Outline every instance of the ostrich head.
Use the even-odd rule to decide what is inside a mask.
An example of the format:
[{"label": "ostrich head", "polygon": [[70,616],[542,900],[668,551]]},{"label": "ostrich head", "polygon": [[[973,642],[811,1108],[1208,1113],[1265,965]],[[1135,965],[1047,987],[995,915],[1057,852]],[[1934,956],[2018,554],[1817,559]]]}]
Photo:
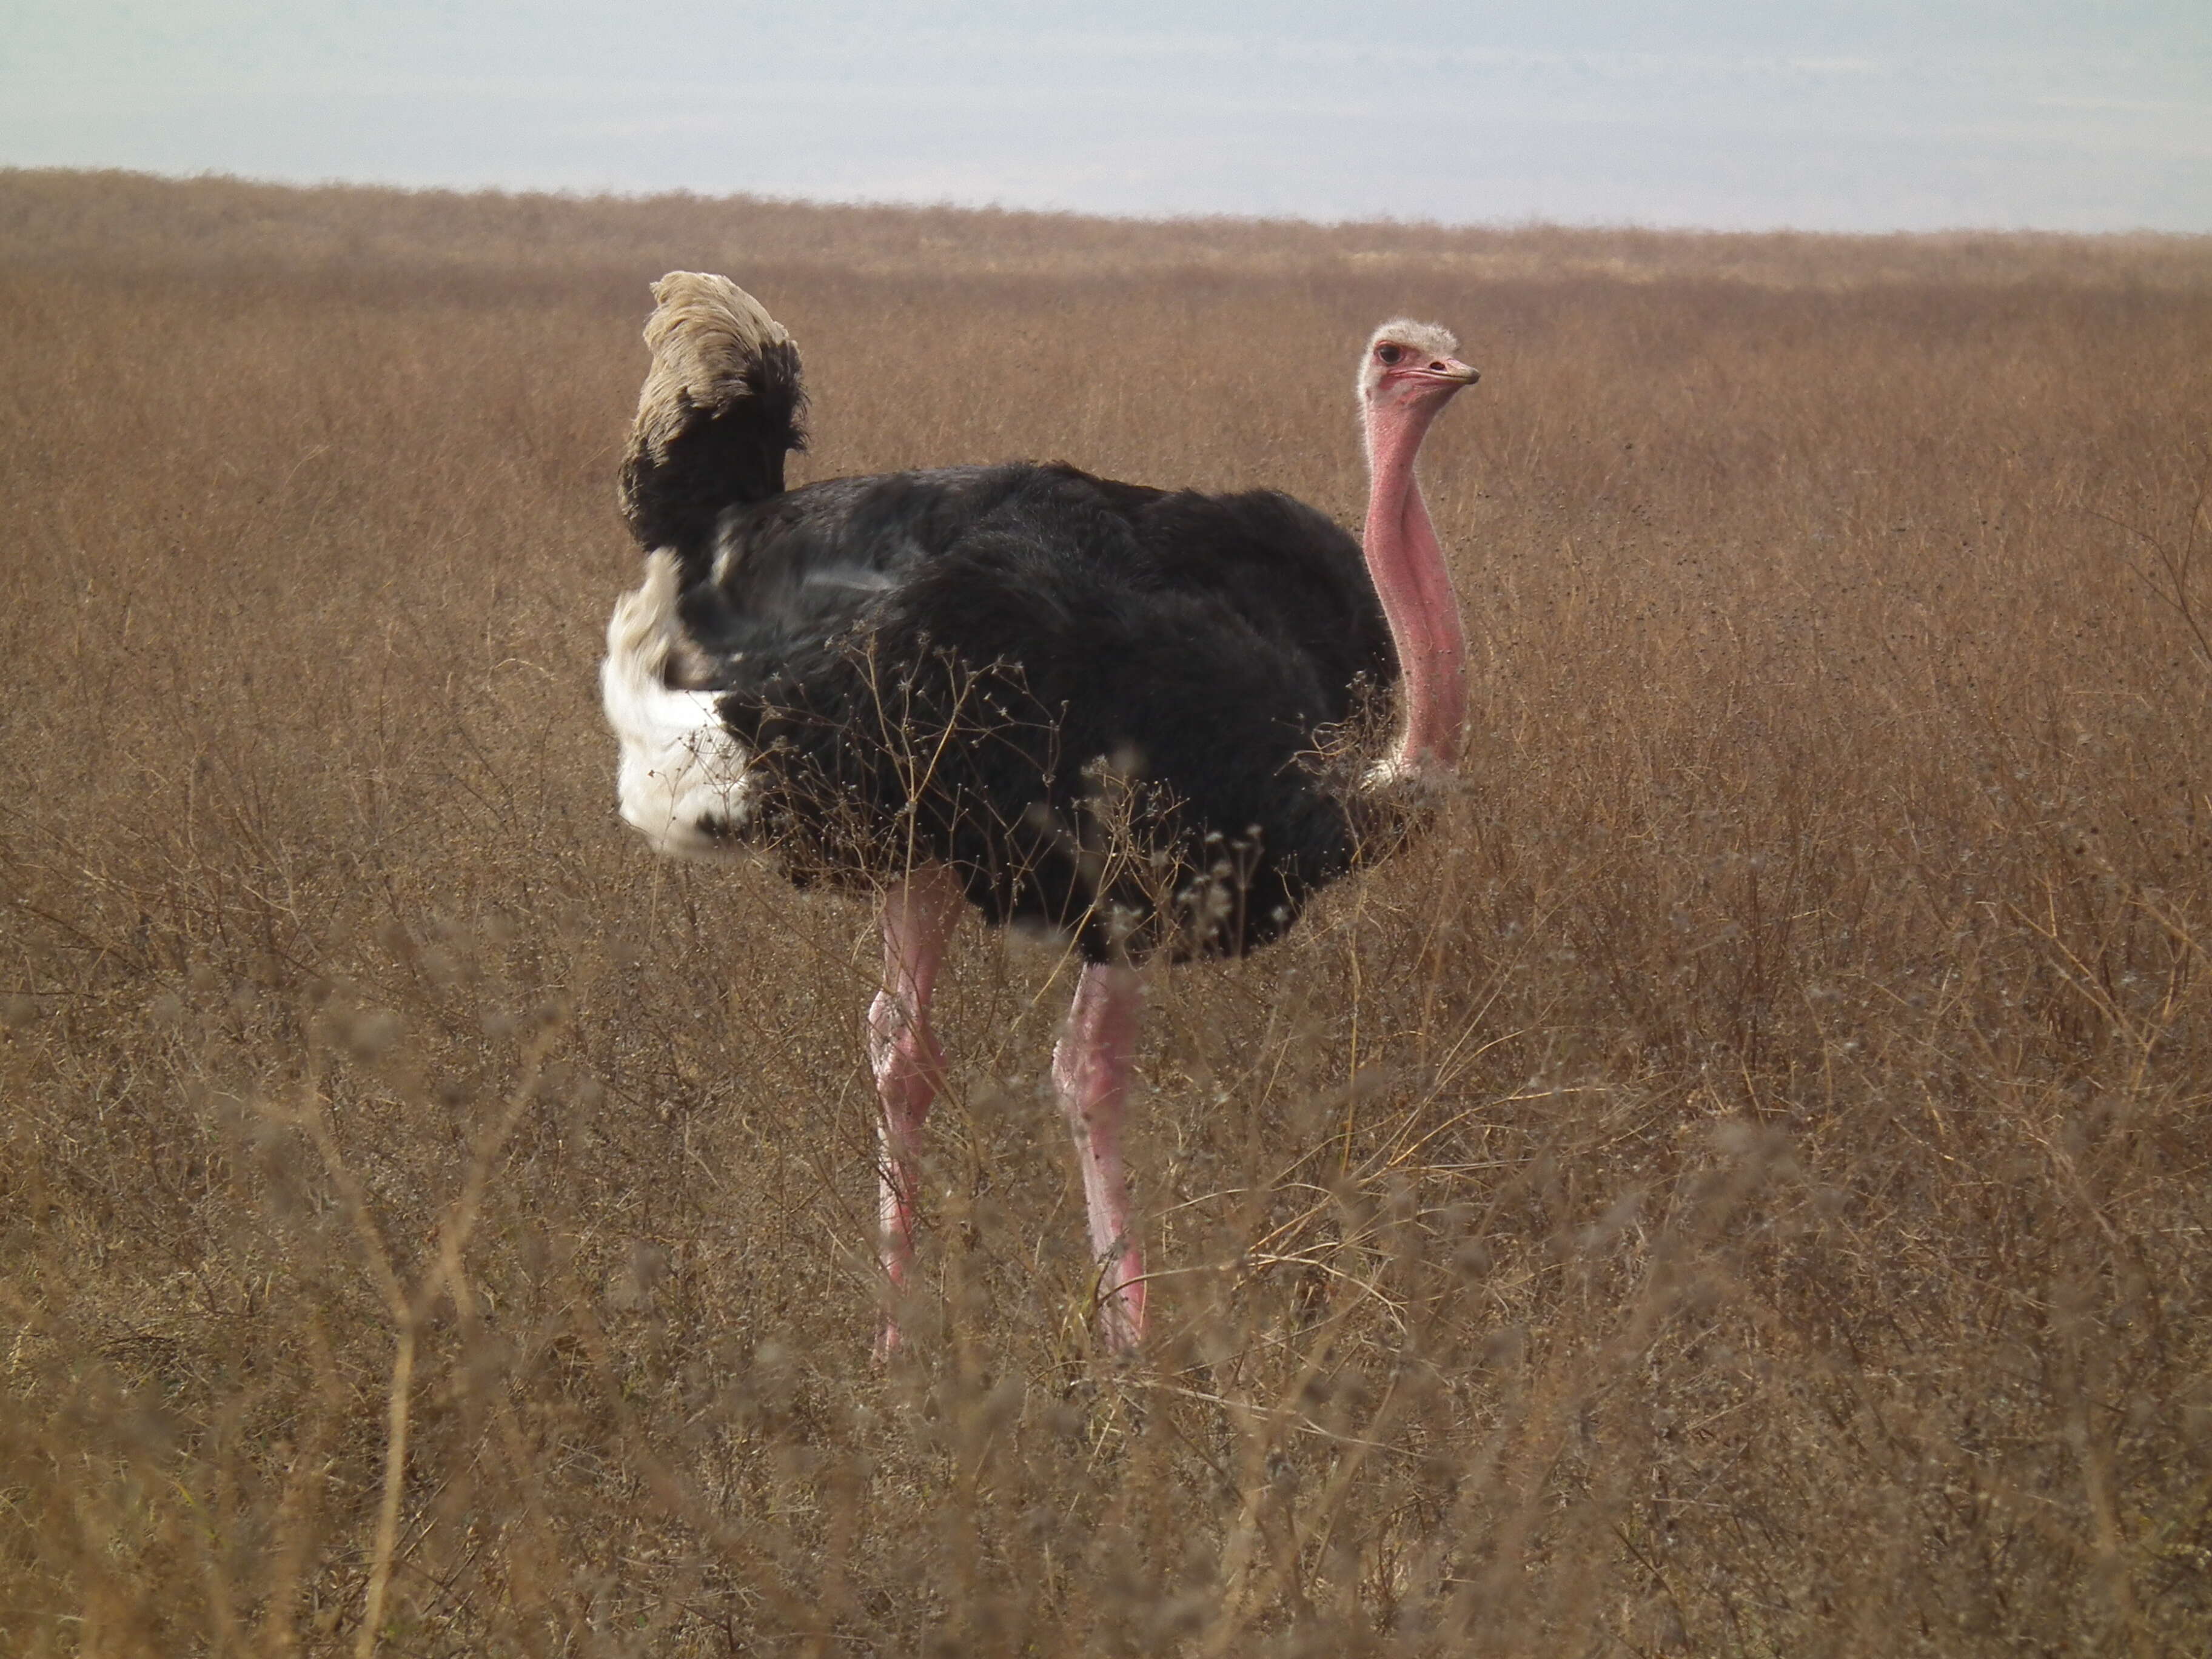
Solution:
[{"label": "ostrich head", "polygon": [[1357,388],[1363,411],[1369,416],[1416,410],[1432,414],[1460,390],[1477,381],[1479,372],[1455,357],[1459,344],[1453,334],[1438,325],[1398,318],[1376,328],[1362,356]]}]

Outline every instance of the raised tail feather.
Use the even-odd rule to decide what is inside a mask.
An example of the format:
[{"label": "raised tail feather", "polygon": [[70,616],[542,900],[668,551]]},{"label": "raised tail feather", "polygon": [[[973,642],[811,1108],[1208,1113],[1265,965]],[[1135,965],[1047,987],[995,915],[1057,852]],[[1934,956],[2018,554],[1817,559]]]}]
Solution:
[{"label": "raised tail feather", "polygon": [[726,510],[783,493],[785,455],[804,448],[804,392],[798,350],[789,334],[750,295],[723,276],[673,270],[652,285],[656,307],[644,333],[653,356],[620,473],[620,500],[625,519],[644,550],[673,549],[694,580],[708,566],[720,517]]},{"label": "raised tail feather", "polygon": [[663,549],[648,555],[645,584],[617,603],[608,626],[608,653],[600,667],[603,708],[621,745],[618,791],[621,815],[659,852],[705,856],[726,850],[750,815],[755,781],[748,774],[750,754],[720,720],[714,692],[673,688],[667,684],[670,659],[686,647],[677,612],[678,561]]}]

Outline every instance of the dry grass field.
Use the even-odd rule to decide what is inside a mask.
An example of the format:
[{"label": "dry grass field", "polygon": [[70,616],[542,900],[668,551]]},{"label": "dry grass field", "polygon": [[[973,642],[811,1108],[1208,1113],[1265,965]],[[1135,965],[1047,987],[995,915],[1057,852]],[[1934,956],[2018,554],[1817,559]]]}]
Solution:
[{"label": "dry grass field", "polygon": [[[1761,237],[1094,222],[1002,214],[436,196],[0,173],[0,1650],[13,1655],[2158,1655],[2212,1649],[2212,251],[2204,241]],[[1249,961],[1153,972],[1132,1147],[1158,1331],[1135,1364],[1092,1350],[1077,1176],[1043,1075],[1069,969],[1048,945],[963,930],[940,997],[954,1088],[936,1115],[913,1342],[890,1368],[872,1364],[871,1091],[860,1036],[877,953],[868,908],[750,868],[659,865],[617,824],[592,673],[605,613],[635,566],[611,502],[651,278],[678,264],[726,270],[760,295],[805,349],[817,442],[799,477],[1025,454],[1155,482],[1283,486],[1355,524],[1362,494],[1350,380],[1366,330],[1399,313],[1452,325],[1486,375],[1438,426],[1424,471],[1476,641],[1471,777],[1429,841],[1318,905],[1291,940]]]}]

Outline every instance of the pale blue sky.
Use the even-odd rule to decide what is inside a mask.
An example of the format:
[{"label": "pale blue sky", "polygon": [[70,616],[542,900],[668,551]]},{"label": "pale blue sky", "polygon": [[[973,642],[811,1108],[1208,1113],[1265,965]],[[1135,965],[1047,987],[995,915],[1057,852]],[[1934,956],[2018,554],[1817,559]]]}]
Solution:
[{"label": "pale blue sky", "polygon": [[1212,213],[1868,230],[1958,227],[2212,231],[2212,0],[2103,3],[1774,3],[1768,0],[1656,0],[1651,3],[1182,3],[898,5],[874,3],[498,3],[496,0],[402,0],[388,4],[0,0],[0,164],[228,172],[265,179],[642,192],[672,189],[854,200],[946,201],[1129,214]]}]

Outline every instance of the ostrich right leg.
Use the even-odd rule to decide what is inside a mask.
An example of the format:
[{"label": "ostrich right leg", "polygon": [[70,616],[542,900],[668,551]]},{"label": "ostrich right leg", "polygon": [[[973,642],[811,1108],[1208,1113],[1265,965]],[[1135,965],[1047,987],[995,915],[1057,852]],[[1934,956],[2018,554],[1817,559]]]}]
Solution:
[{"label": "ostrich right leg", "polygon": [[1118,1352],[1132,1351],[1142,1341],[1146,1328],[1146,1286],[1141,1254],[1129,1235],[1127,1182],[1121,1142],[1142,990],[1138,972],[1125,963],[1091,963],[1083,969],[1069,1017],[1052,1059],[1056,1092],[1073,1136],[1083,1178],[1094,1264],[1097,1267],[1099,1332],[1107,1348]]},{"label": "ostrich right leg", "polygon": [[[882,986],[869,1012],[869,1050],[881,1105],[880,1256],[894,1302],[907,1283],[913,1260],[913,1224],[919,1176],[916,1158],[927,1115],[945,1075],[943,1055],[931,1031],[928,1004],[944,950],[964,905],[961,889],[948,869],[933,865],[918,869],[885,891],[881,918],[884,951]],[[878,1358],[888,1358],[901,1340],[894,1309],[887,1310],[877,1343]]]}]

